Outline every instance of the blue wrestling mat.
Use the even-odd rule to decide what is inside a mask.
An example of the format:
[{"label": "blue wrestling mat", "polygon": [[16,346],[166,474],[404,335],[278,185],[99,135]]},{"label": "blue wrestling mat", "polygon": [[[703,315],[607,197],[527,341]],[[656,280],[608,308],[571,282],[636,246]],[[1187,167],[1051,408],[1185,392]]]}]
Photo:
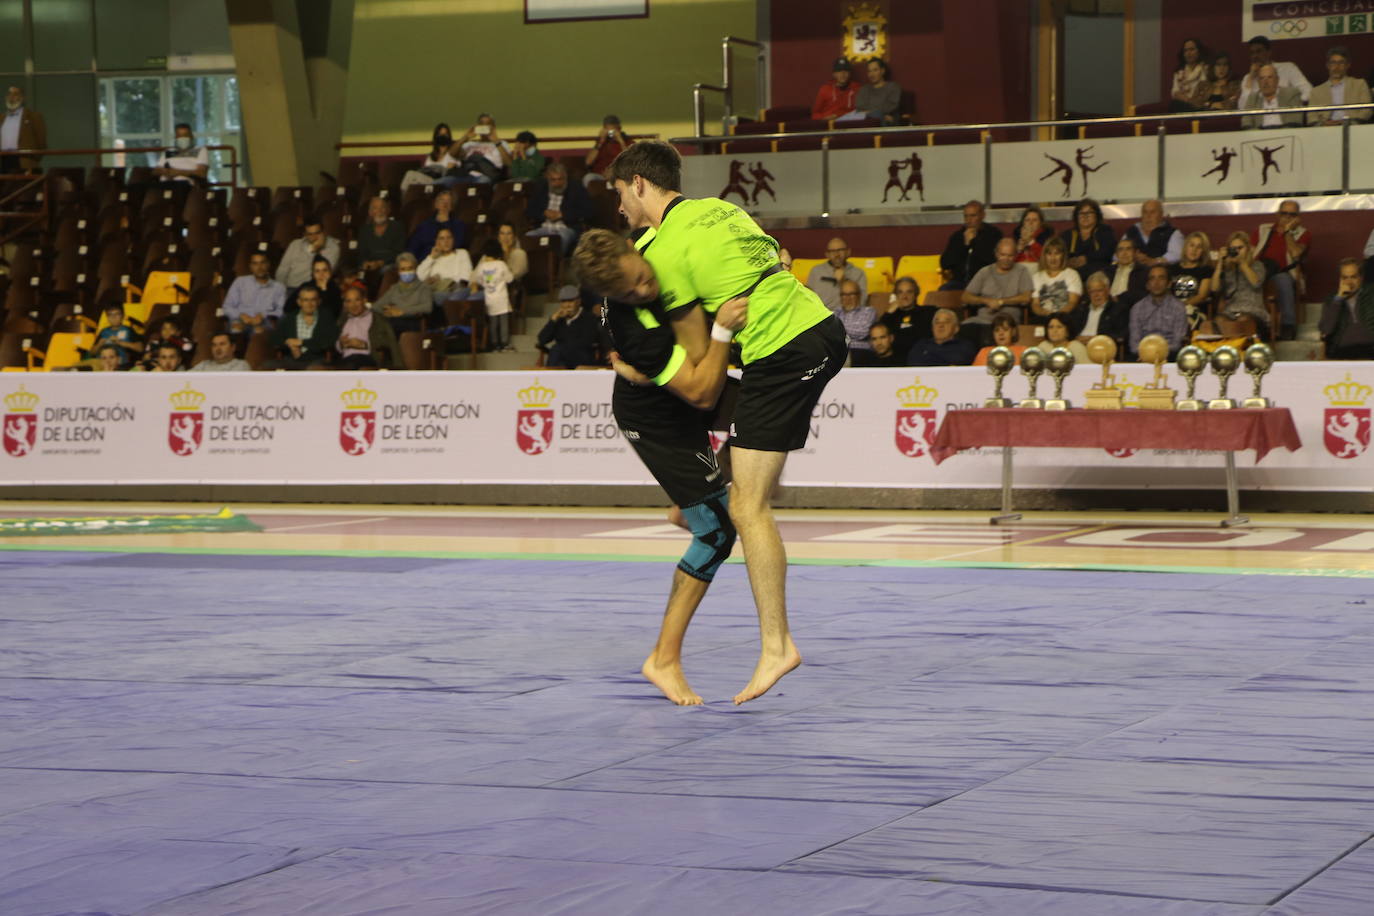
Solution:
[{"label": "blue wrestling mat", "polygon": [[637,675],[656,633],[673,564],[27,551],[0,553],[0,914],[260,914],[897,914],[1369,916],[1374,902],[1374,620],[1366,581],[1322,578],[927,568],[793,567],[789,580],[793,627],[806,664],[757,702],[730,705],[755,664],[757,627],[743,567],[725,566],[687,637],[686,672],[708,706],[675,708]]}]

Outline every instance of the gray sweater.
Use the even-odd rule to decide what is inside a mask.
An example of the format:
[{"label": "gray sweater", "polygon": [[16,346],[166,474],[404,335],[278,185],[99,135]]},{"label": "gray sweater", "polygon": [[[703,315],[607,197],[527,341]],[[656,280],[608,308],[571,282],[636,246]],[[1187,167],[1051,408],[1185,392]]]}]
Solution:
[{"label": "gray sweater", "polygon": [[866,84],[859,88],[856,97],[855,108],[859,111],[876,113],[883,116],[895,115],[900,105],[901,93],[900,85],[888,80],[881,88],[875,87],[871,84]]}]

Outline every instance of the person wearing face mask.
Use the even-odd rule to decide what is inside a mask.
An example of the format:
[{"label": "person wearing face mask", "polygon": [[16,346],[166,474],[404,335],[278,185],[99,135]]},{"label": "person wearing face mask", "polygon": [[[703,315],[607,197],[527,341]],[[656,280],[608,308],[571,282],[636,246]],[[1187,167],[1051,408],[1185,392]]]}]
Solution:
[{"label": "person wearing face mask", "polygon": [[9,86],[6,95],[6,111],[0,126],[0,173],[36,172],[40,167],[40,159],[36,157],[10,155],[10,151],[25,149],[43,149],[47,147],[46,128],[43,116],[26,105],[24,92],[19,86]]},{"label": "person wearing face mask", "polygon": [[196,145],[190,124],[180,123],[175,126],[175,149],[167,151],[153,170],[154,174],[163,182],[176,182],[187,185],[204,183],[208,174],[209,164],[208,152],[205,147]]},{"label": "person wearing face mask", "polygon": [[387,318],[397,336],[407,331],[420,330],[421,319],[433,310],[433,298],[430,286],[419,279],[417,269],[418,265],[415,256],[409,252],[402,252],[395,261],[400,279],[389,287],[374,304],[374,309]]}]

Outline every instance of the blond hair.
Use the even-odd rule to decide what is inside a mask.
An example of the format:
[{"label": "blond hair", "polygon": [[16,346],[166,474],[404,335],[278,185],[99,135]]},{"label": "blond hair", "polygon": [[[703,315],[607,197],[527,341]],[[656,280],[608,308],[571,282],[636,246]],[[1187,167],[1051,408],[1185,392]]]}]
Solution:
[{"label": "blond hair", "polygon": [[624,276],[620,261],[623,256],[633,253],[634,249],[627,239],[613,232],[603,229],[590,229],[583,234],[573,254],[573,259],[582,283],[601,295],[608,295],[615,291]]},{"label": "blond hair", "polygon": [[1211,250],[1211,244],[1209,235],[1202,231],[1192,231],[1185,237],[1183,249],[1186,253],[1188,243],[1195,238],[1201,239],[1202,244],[1202,252],[1200,263],[1204,265],[1208,263]]}]

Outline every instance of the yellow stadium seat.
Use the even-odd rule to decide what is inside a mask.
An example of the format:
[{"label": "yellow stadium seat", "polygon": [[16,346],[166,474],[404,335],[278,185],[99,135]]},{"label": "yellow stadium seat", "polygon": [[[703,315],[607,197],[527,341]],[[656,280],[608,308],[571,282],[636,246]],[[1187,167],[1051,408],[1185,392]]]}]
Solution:
[{"label": "yellow stadium seat", "polygon": [[822,258],[818,259],[806,258],[795,258],[793,261],[791,271],[802,283],[805,283],[812,268],[817,265],[825,263],[826,259]]},{"label": "yellow stadium seat", "polygon": [[938,255],[908,255],[900,257],[894,277],[910,276],[917,281],[922,293],[920,300],[924,304],[926,293],[938,289],[942,282]]},{"label": "yellow stadium seat", "polygon": [[[189,302],[187,295],[177,291],[176,286],[189,291],[191,284],[191,274],[187,271],[153,271],[148,274],[144,287],[140,288],[132,284],[125,284],[126,297],[125,310],[126,321],[136,321],[140,325],[145,324],[152,307],[158,304],[176,304]],[[97,328],[97,333],[109,325],[102,311]]]},{"label": "yellow stadium seat", "polygon": [[26,367],[20,366],[8,366],[6,367],[0,368],[0,372],[25,372],[29,371]]},{"label": "yellow stadium seat", "polygon": [[867,287],[869,292],[891,292],[893,277],[893,259],[889,257],[849,257],[848,263],[864,272],[867,280]]},{"label": "yellow stadium seat", "polygon": [[68,368],[76,365],[84,358],[80,350],[89,350],[94,346],[96,335],[88,333],[53,333],[49,340],[42,369],[44,371],[60,368]]}]

